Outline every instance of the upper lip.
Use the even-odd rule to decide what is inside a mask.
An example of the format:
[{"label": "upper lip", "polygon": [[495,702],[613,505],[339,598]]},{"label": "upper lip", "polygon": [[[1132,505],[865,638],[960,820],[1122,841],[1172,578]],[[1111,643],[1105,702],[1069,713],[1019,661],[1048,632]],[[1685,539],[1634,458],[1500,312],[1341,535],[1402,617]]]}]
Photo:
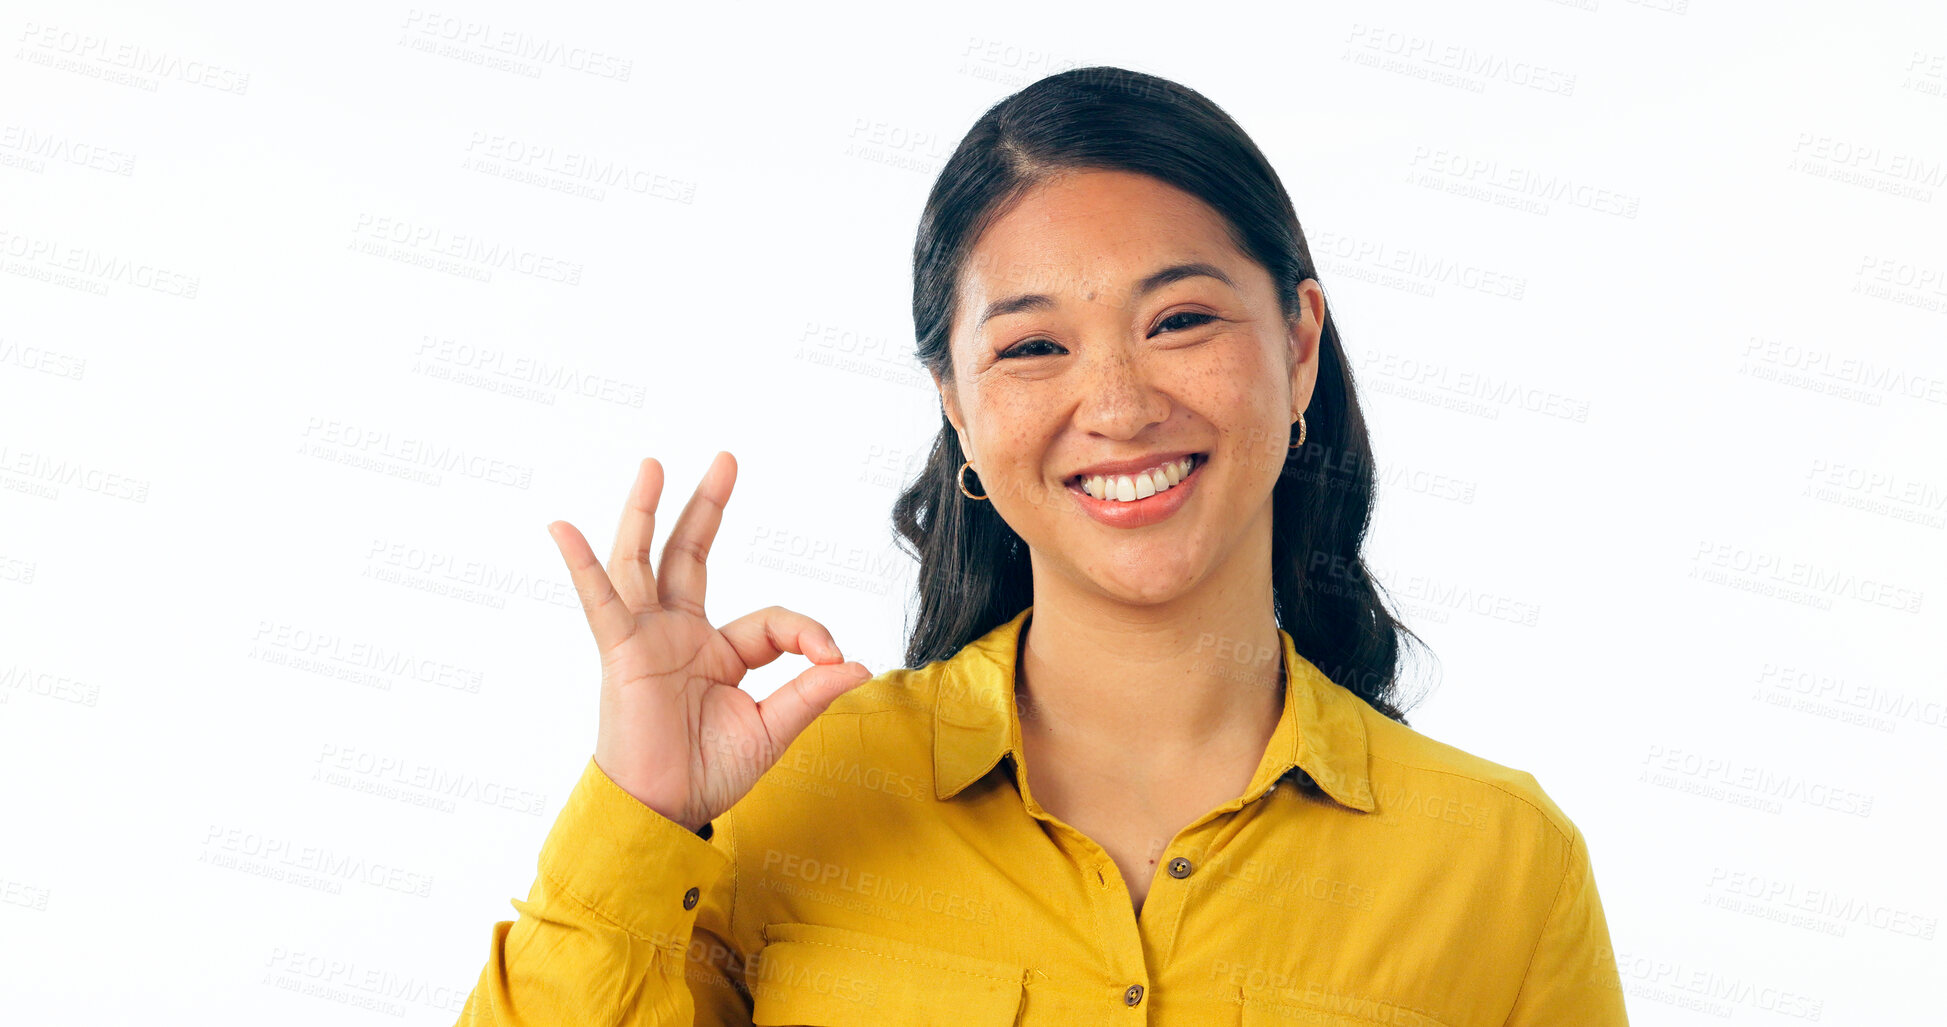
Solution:
[{"label": "upper lip", "polygon": [[1203,452],[1194,450],[1180,450],[1121,460],[1100,462],[1073,472],[1064,480],[1071,481],[1096,476],[1132,474]]}]

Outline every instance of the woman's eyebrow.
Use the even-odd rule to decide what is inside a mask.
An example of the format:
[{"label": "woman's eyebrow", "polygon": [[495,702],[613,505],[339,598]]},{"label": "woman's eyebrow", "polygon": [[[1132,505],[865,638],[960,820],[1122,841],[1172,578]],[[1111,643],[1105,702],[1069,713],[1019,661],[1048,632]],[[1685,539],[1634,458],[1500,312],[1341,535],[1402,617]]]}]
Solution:
[{"label": "woman's eyebrow", "polygon": [[[1236,290],[1236,284],[1217,266],[1204,262],[1185,262],[1165,267],[1141,279],[1133,290],[1133,296],[1139,298],[1165,285],[1187,278],[1200,276],[1213,278]],[[1037,293],[1016,295],[995,301],[987,306],[976,323],[976,330],[995,317],[1033,310],[1044,310],[1054,307],[1057,302],[1051,295]]]}]

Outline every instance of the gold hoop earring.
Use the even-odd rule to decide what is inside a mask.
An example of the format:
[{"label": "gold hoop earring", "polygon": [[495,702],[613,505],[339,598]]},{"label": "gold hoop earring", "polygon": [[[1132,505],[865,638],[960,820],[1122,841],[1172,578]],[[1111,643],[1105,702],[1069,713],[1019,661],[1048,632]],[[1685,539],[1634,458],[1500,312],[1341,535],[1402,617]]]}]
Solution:
[{"label": "gold hoop earring", "polygon": [[1304,415],[1301,411],[1297,422],[1298,428],[1298,435],[1297,440],[1293,442],[1288,446],[1288,450],[1297,450],[1303,446],[1306,438],[1306,424]]},{"label": "gold hoop earring", "polygon": [[976,500],[984,500],[988,498],[986,494],[982,494],[977,496],[970,492],[964,483],[964,476],[966,471],[971,465],[971,459],[962,465],[956,477],[961,492],[969,498]]}]

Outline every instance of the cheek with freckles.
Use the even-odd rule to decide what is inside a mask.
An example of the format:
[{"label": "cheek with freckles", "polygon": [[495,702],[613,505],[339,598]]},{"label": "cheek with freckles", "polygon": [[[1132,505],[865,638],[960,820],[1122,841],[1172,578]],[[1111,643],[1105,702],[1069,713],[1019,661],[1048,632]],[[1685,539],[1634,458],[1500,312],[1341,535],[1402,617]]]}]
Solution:
[{"label": "cheek with freckles", "polygon": [[970,426],[977,468],[986,469],[995,475],[1015,474],[1051,436],[1053,411],[1045,401],[1026,390],[999,385],[984,387],[975,397],[974,422]]},{"label": "cheek with freckles", "polygon": [[978,398],[967,431],[972,447],[966,454],[975,461],[973,470],[997,512],[1013,525],[1036,515],[1055,498],[1043,475],[1046,451],[1055,429],[1048,407],[1032,398],[1003,390],[991,390]]},{"label": "cheek with freckles", "polygon": [[1283,386],[1284,366],[1267,359],[1261,340],[1241,335],[1228,341],[1232,344],[1210,349],[1208,361],[1191,377],[1186,378],[1185,402],[1204,415],[1217,429],[1224,441],[1223,448],[1230,462],[1246,466],[1281,465],[1291,418],[1287,417],[1289,403],[1288,389]]}]

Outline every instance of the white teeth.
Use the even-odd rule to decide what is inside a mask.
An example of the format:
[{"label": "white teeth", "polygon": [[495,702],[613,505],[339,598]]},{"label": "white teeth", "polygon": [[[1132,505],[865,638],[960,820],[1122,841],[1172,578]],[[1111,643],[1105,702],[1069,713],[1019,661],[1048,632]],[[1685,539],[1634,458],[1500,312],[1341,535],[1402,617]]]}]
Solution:
[{"label": "white teeth", "polygon": [[1128,502],[1150,497],[1179,484],[1194,468],[1193,457],[1186,457],[1134,475],[1092,476],[1082,481],[1083,490],[1093,498]]}]

